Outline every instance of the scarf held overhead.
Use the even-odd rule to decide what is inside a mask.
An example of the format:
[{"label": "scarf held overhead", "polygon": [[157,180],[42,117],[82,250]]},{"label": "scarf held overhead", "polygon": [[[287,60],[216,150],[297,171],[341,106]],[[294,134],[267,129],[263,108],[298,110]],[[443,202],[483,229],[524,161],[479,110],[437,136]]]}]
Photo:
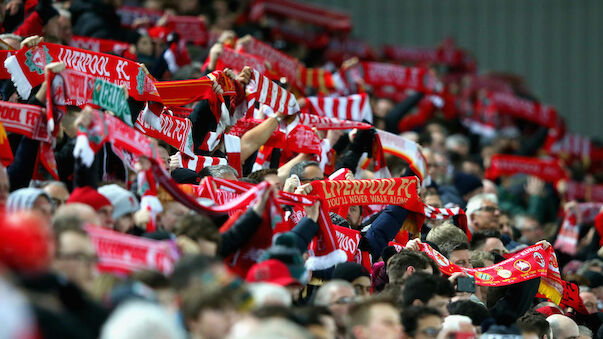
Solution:
[{"label": "scarf held overhead", "polygon": [[139,101],[162,101],[151,79],[145,72],[142,66],[130,60],[106,54],[94,52],[66,46],[48,43],[41,43],[37,46],[19,50],[16,55],[7,58],[4,64],[11,75],[12,80],[21,98],[28,98],[33,87],[41,84],[44,80],[45,66],[50,63],[60,61],[66,64],[67,69],[73,69],[110,82],[119,85],[124,85],[127,89],[130,96]]},{"label": "scarf held overhead", "polygon": [[490,165],[487,169],[485,175],[486,178],[492,180],[497,178],[500,176],[506,176],[521,173],[537,177],[547,182],[555,183],[560,180],[567,178],[567,175],[563,168],[559,165],[559,161],[556,159],[545,160],[536,158],[520,156],[500,154],[496,154],[492,156]]}]

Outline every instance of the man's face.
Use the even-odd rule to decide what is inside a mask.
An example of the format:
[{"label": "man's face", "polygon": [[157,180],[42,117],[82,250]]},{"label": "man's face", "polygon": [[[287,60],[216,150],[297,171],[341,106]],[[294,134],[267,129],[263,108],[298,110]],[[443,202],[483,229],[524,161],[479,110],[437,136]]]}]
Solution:
[{"label": "man's face", "polygon": [[81,287],[88,291],[92,291],[94,275],[94,265],[96,262],[96,256],[94,248],[88,237],[79,233],[71,231],[66,231],[61,234],[59,238],[58,251],[53,262],[53,268],[62,273],[70,280],[76,283]]},{"label": "man's face", "polygon": [[97,211],[101,224],[102,227],[111,228],[113,228],[115,220],[113,218],[113,206],[109,205],[107,205],[98,209]]},{"label": "man's face", "polygon": [[134,227],[135,223],[134,217],[132,213],[128,213],[120,217],[116,220],[115,221],[115,230],[119,231],[120,232],[125,233]]},{"label": "man's face", "polygon": [[60,31],[60,32],[59,36],[63,43],[65,44],[69,44],[72,38],[73,35],[71,23],[71,19],[64,16],[60,16],[58,20],[58,24]]},{"label": "man's face", "polygon": [[526,218],[522,229],[521,230],[522,238],[526,240],[529,243],[535,243],[543,239],[543,232],[539,224],[536,220],[530,218]]},{"label": "man's face", "polygon": [[236,312],[231,308],[227,308],[223,309],[208,309],[202,310],[195,324],[191,329],[192,338],[201,338],[216,339],[225,338],[229,332],[236,318]]},{"label": "man's face", "polygon": [[436,338],[438,334],[442,328],[442,320],[440,317],[433,315],[428,315],[417,320],[417,328],[412,338],[417,339],[431,339]]},{"label": "man's face", "polygon": [[499,230],[502,236],[503,235],[507,235],[511,238],[513,238],[513,234],[511,221],[509,217],[506,215],[500,215],[499,218],[499,223],[500,227]]},{"label": "man's face", "polygon": [[37,212],[46,220],[50,223],[53,213],[53,208],[51,202],[49,201],[47,197],[40,195],[34,202],[32,209],[33,210]]},{"label": "man's face", "polygon": [[498,230],[500,226],[499,225],[499,217],[500,213],[497,204],[493,202],[485,199],[482,203],[482,206],[471,215],[472,229],[477,231],[490,230]]},{"label": "man's face", "polygon": [[446,179],[446,173],[448,164],[448,160],[445,157],[438,153],[433,153],[433,161],[429,161],[428,171],[432,179],[438,184],[443,184]]},{"label": "man's face", "polygon": [[264,180],[270,183],[275,186],[278,190],[282,190],[284,185],[284,183],[283,181],[278,175],[274,174],[269,174],[264,177]]},{"label": "man's face", "polygon": [[369,322],[365,328],[368,335],[367,338],[392,339],[397,339],[401,337],[402,333],[402,327],[400,321],[400,315],[397,309],[390,305],[386,304],[376,304],[371,307],[370,312],[370,318]]},{"label": "man's face", "polygon": [[448,309],[447,311],[447,306],[450,302],[450,298],[446,296],[441,296],[436,294],[427,302],[427,306],[432,307],[440,311],[440,313],[444,316],[448,316],[449,314]]},{"label": "man's face", "polygon": [[169,165],[170,161],[170,157],[168,151],[163,147],[159,146],[157,149],[159,157],[164,161],[164,164],[166,168],[170,168]]},{"label": "man's face", "polygon": [[484,246],[483,251],[490,252],[494,252],[502,256],[503,253],[506,253],[506,249],[504,246],[502,242],[499,238],[491,237],[492,238],[487,238],[485,243]]},{"label": "man's face", "polygon": [[471,263],[471,255],[469,250],[455,250],[457,251],[452,251],[450,254],[450,258],[449,258],[451,262],[461,267],[466,268],[473,268],[472,264]]},{"label": "man's face", "polygon": [[345,287],[340,287],[334,291],[331,297],[329,304],[329,308],[332,313],[337,325],[340,326],[345,326],[346,320],[349,310],[351,304],[354,300],[356,296],[354,289]]},{"label": "man's face", "polygon": [[356,205],[352,205],[354,206],[350,206],[346,220],[349,222],[353,229],[358,229],[361,227],[362,223],[362,214],[361,207]]},{"label": "man's face", "polygon": [[311,166],[308,166],[304,169],[303,176],[300,180],[302,184],[305,184],[314,181],[319,180],[323,180],[324,178],[324,174],[320,167],[313,165],[309,165]]},{"label": "man's face", "polygon": [[68,191],[64,186],[60,185],[50,184],[43,189],[51,198],[54,204],[55,208],[58,208],[66,202],[69,197],[69,193]]},{"label": "man's face", "polygon": [[598,302],[597,297],[591,292],[580,292],[580,297],[589,313],[594,313],[598,312],[598,306],[597,308]]},{"label": "man's face", "polygon": [[357,295],[361,297],[366,297],[370,296],[371,292],[371,283],[370,278],[365,276],[361,276],[352,281],[352,285],[353,285]]}]

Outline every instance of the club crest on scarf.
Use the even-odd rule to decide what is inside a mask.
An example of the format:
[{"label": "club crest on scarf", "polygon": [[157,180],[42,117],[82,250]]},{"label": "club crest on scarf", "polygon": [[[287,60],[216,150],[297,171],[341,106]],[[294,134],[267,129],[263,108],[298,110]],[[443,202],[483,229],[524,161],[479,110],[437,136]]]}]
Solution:
[{"label": "club crest on scarf", "polygon": [[25,65],[29,68],[31,72],[35,72],[40,75],[44,74],[44,68],[46,64],[52,63],[52,58],[49,53],[47,46],[41,46],[30,49],[25,54],[26,58]]}]

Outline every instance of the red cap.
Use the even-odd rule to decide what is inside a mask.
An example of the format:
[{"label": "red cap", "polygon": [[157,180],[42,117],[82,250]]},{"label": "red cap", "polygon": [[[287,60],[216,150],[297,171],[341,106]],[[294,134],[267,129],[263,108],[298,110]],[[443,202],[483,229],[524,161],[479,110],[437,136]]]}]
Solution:
[{"label": "red cap", "polygon": [[551,306],[545,306],[541,307],[534,310],[548,317],[552,315],[557,314],[564,315],[564,314],[559,308]]},{"label": "red cap", "polygon": [[111,202],[105,197],[101,194],[97,192],[97,190],[89,186],[83,187],[78,187],[74,189],[66,203],[82,203],[90,206],[96,211],[105,206],[112,206]]},{"label": "red cap", "polygon": [[251,283],[258,282],[264,282],[279,285],[284,287],[292,285],[302,285],[299,281],[291,276],[291,274],[287,266],[277,259],[269,259],[262,262],[254,264],[247,273],[246,281]]},{"label": "red cap", "polygon": [[36,214],[30,211],[15,212],[17,213],[0,214],[0,266],[5,266],[13,270],[20,272],[36,272],[46,270],[50,264],[54,248],[54,243],[50,228],[46,221]]}]

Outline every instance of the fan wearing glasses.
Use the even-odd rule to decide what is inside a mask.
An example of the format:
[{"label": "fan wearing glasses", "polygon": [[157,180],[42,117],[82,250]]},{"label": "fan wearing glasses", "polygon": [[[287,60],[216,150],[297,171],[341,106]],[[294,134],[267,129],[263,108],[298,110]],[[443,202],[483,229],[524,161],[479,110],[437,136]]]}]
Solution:
[{"label": "fan wearing glasses", "polygon": [[500,226],[499,223],[499,219],[500,213],[498,205],[498,200],[496,195],[491,193],[482,193],[484,194],[479,194],[471,198],[468,202],[466,212],[468,219],[469,229],[473,232],[491,230],[498,230]]},{"label": "fan wearing glasses", "polygon": [[439,311],[434,308],[423,306],[409,306],[402,313],[402,322],[406,336],[413,339],[423,339],[436,338],[442,329],[442,317]]}]

